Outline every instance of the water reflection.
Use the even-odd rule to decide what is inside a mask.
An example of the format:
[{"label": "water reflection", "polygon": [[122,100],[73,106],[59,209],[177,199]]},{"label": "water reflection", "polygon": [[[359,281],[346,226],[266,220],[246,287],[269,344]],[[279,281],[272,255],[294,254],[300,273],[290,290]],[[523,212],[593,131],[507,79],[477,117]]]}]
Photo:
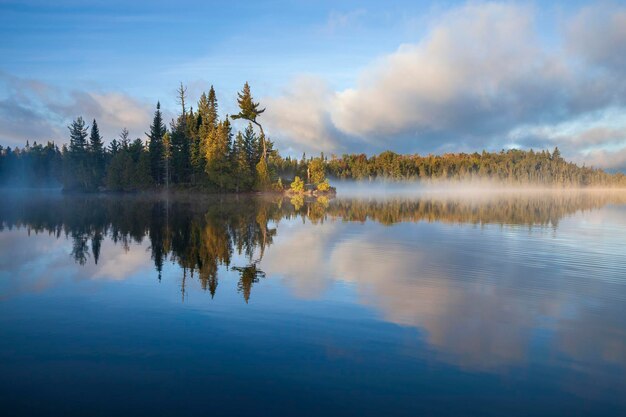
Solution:
[{"label": "water reflection", "polygon": [[[252,308],[263,285],[273,281],[303,304],[292,311],[309,309],[309,300],[325,300],[346,292],[354,303],[375,315],[362,317],[412,331],[421,343],[405,342],[394,355],[491,374],[506,374],[513,369],[541,369],[550,381],[558,380],[558,390],[589,399],[603,399],[621,405],[619,392],[626,387],[626,324],[622,308],[626,299],[626,255],[623,250],[626,233],[626,196],[622,193],[590,192],[562,192],[472,196],[424,195],[417,198],[308,200],[264,197],[208,197],[160,198],[141,196],[108,197],[48,196],[12,198],[0,206],[0,303],[82,280],[122,280],[149,272],[153,287],[176,274],[183,303],[193,284],[201,289],[203,303],[211,303],[225,291],[238,292],[240,309]],[[235,275],[237,284],[220,287],[220,281]]]},{"label": "water reflection", "polygon": [[[276,272],[293,277],[296,290],[303,297],[318,295],[324,289],[323,281],[335,276],[356,280],[357,276],[366,281],[373,274],[377,276],[412,277],[419,269],[436,277],[446,276],[442,271],[419,268],[420,254],[412,249],[413,240],[396,244],[391,240],[382,246],[390,249],[383,259],[378,259],[374,252],[381,247],[381,243],[361,235],[362,241],[333,245],[343,240],[333,230],[335,221],[364,223],[368,220],[386,226],[406,222],[434,222],[479,225],[524,226],[537,229],[549,228],[556,230],[561,220],[578,212],[586,212],[612,204],[626,204],[626,195],[618,192],[554,192],[550,193],[513,193],[504,196],[482,195],[459,198],[448,195],[423,196],[419,198],[373,199],[317,199],[269,197],[190,197],[173,198],[137,197],[86,197],[40,196],[14,199],[0,207],[0,232],[5,230],[3,246],[10,249],[13,238],[6,231],[27,229],[28,234],[46,233],[59,239],[68,239],[72,242],[70,255],[76,263],[85,266],[89,261],[96,265],[101,261],[103,242],[106,238],[129,254],[133,245],[148,243],[157,278],[161,279],[164,262],[171,260],[182,268],[183,286],[187,276],[200,281],[202,288],[215,297],[218,285],[218,273],[220,265],[241,275],[238,287],[247,303],[253,284],[265,274],[260,268],[267,250],[273,244],[280,221],[292,222],[298,219],[304,224],[328,223],[322,228],[300,228],[287,246],[272,253],[266,263],[275,265]],[[144,261],[141,255],[127,257],[122,261],[104,253],[105,264],[97,273],[119,279]],[[428,256],[428,260],[436,266],[450,264],[437,255],[448,256],[451,242],[445,241],[446,249]],[[232,265],[233,254],[243,255],[248,262],[243,265]],[[344,262],[363,258],[352,267]],[[2,262],[11,262],[16,258],[3,256]],[[488,264],[493,268],[499,261],[495,258]],[[540,259],[525,259],[531,265]],[[411,261],[411,265],[405,265],[404,257]],[[328,248],[335,249],[330,258]],[[336,264],[336,271],[327,270]],[[21,250],[16,255],[29,253]],[[356,273],[363,267],[365,273]],[[432,249],[434,241],[427,244]]]}]

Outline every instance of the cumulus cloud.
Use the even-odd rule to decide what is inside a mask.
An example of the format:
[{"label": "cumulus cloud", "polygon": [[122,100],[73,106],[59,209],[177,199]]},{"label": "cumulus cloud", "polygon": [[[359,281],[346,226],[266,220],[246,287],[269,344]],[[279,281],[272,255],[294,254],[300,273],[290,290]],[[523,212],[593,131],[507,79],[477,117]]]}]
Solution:
[{"label": "cumulus cloud", "polygon": [[5,73],[0,73],[0,89],[4,96],[0,101],[0,141],[3,145],[22,146],[26,140],[35,141],[53,140],[59,143],[67,142],[67,125],[80,114],[89,122],[94,118],[98,121],[101,132],[107,142],[117,136],[123,127],[129,128],[131,135],[143,137],[143,133],[150,122],[153,106],[118,92],[85,91],[75,90],[67,91],[39,81],[19,78]]},{"label": "cumulus cloud", "polygon": [[303,76],[293,81],[285,90],[283,95],[276,97],[270,97],[263,101],[267,104],[267,110],[264,114],[269,130],[277,132],[289,132],[289,143],[293,148],[308,149],[317,151],[334,150],[341,147],[336,141],[342,134],[334,128],[327,111],[333,94],[323,80],[309,76]]},{"label": "cumulus cloud", "polygon": [[[350,88],[332,91],[319,80],[312,86],[310,79],[294,81],[283,95],[269,100],[269,104],[279,104],[272,115],[272,130],[278,136],[285,137],[294,148],[335,151],[347,147],[349,151],[392,149],[401,152],[439,152],[453,150],[501,149],[510,143],[514,135],[518,145],[542,147],[560,145],[553,139],[561,137],[566,157],[585,156],[594,142],[580,142],[584,135],[571,139],[565,131],[547,137],[537,134],[578,119],[601,118],[604,111],[622,114],[626,111],[626,8],[613,5],[592,6],[579,10],[567,18],[562,30],[558,31],[556,46],[542,41],[535,19],[537,12],[529,6],[509,3],[469,3],[446,12],[433,21],[428,33],[419,43],[402,45],[394,52],[379,58],[363,69]],[[613,139],[626,150],[626,136]],[[524,130],[533,133],[522,137]]]}]

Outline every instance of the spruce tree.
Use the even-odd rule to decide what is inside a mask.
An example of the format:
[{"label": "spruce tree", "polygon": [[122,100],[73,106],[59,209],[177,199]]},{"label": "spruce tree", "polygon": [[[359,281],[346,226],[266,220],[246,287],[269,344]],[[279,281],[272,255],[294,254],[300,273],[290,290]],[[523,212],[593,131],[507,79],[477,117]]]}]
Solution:
[{"label": "spruce tree", "polygon": [[172,179],[177,183],[185,183],[189,182],[191,171],[190,135],[193,133],[189,127],[192,123],[186,112],[186,89],[181,82],[178,92],[178,102],[181,106],[181,113],[177,120],[171,122],[170,150],[172,174]]},{"label": "spruce tree", "polygon": [[127,128],[125,126],[120,133],[119,137],[120,139],[119,144],[120,142],[120,148],[123,149],[128,149],[128,148],[130,144],[129,132]]},{"label": "spruce tree", "polygon": [[88,129],[82,117],[78,116],[68,128],[70,132],[70,144],[68,153],[69,157],[65,163],[64,176],[64,184],[67,189],[79,189],[84,191],[88,189],[90,181],[88,169],[88,163],[87,159],[88,155],[87,132]]},{"label": "spruce tree", "polygon": [[108,149],[108,151],[111,156],[115,156],[120,150],[121,149],[120,144],[117,140],[117,139],[114,138],[110,143]]},{"label": "spruce tree", "polygon": [[158,185],[163,184],[164,176],[164,152],[163,137],[166,132],[166,127],[162,119],[162,115],[160,109],[160,102],[158,102],[152,123],[150,127],[150,132],[146,134],[149,139],[148,151],[149,151],[150,166],[151,176],[154,183]]},{"label": "spruce tree", "polygon": [[213,86],[211,85],[208,96],[208,101],[207,124],[213,127],[217,127],[218,121],[218,104],[216,94]]},{"label": "spruce tree", "polygon": [[261,155],[261,151],[260,144],[258,138],[255,133],[251,123],[248,123],[248,125],[244,131],[243,136],[244,145],[244,149],[249,166],[252,171],[254,171],[256,165],[260,159]]},{"label": "spruce tree", "polygon": [[87,148],[87,135],[88,137],[87,128],[83,119],[80,115],[78,118],[74,120],[68,128],[70,132],[70,143],[69,152],[75,156],[80,155],[85,155]]},{"label": "spruce tree", "polygon": [[91,128],[89,143],[89,149],[91,168],[90,188],[96,189],[103,182],[105,163],[105,157],[103,143],[96,120],[94,118]]},{"label": "spruce tree", "polygon": [[210,181],[219,189],[226,189],[230,187],[232,182],[230,177],[231,171],[231,157],[232,135],[231,126],[227,117],[224,121],[219,123],[216,129],[211,132],[209,136],[208,146],[206,156],[206,172]]},{"label": "spruce tree", "polygon": [[133,177],[133,182],[132,186],[135,188],[143,188],[148,187],[154,183],[151,170],[152,159],[150,153],[142,150],[139,157]]},{"label": "spruce tree", "polygon": [[244,137],[241,132],[238,132],[233,147],[233,169],[236,182],[236,190],[237,192],[251,189],[254,183],[254,172],[251,166],[246,147],[246,143]]}]

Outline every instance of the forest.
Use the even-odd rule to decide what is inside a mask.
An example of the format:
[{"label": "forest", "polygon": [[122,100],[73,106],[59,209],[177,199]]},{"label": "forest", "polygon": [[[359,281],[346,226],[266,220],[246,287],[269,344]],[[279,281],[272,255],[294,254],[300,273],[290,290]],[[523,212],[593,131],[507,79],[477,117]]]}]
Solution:
[{"label": "forest", "polygon": [[[421,181],[492,180],[505,184],[571,187],[626,187],[626,176],[622,173],[611,174],[596,168],[577,165],[562,158],[559,149],[538,151],[511,149],[498,152],[448,153],[441,155],[402,155],[389,151],[370,156],[364,154],[324,155],[296,158],[281,156],[263,130],[259,117],[265,110],[254,100],[248,82],[237,96],[239,114],[221,117],[214,87],[201,95],[195,109],[187,106],[187,89],[181,84],[178,90],[179,115],[166,126],[158,102],[145,139],[138,138],[131,140],[127,129],[123,127],[118,137],[106,144],[95,119],[89,124],[81,117],[77,117],[68,127],[69,144],[27,142],[23,148],[0,147],[0,187],[61,187],[66,191],[84,192],[177,189],[194,189],[217,192],[281,191],[290,184],[292,189],[302,189],[307,183],[321,190],[328,187],[327,176],[337,180],[417,180]],[[234,132],[231,119],[248,122],[243,131]]]}]

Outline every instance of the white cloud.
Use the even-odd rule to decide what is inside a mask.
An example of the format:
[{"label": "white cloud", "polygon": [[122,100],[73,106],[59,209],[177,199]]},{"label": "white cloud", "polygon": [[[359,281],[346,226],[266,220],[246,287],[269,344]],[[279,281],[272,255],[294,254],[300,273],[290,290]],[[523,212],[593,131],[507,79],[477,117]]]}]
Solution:
[{"label": "white cloud", "polygon": [[[592,6],[582,9],[567,19],[562,31],[558,32],[556,45],[548,46],[541,39],[535,20],[536,12],[533,8],[513,3],[469,3],[443,13],[434,20],[428,34],[419,43],[402,45],[395,52],[381,57],[362,70],[351,88],[333,91],[319,79],[313,83],[308,79],[294,81],[284,95],[267,101],[271,114],[271,129],[276,137],[285,138],[295,149],[333,151],[343,147],[350,151],[379,151],[390,149],[401,152],[439,152],[447,150],[501,149],[516,134],[521,144],[540,146],[566,145],[564,154],[569,157],[584,157],[599,138],[601,130],[608,132],[612,127],[596,123],[595,131],[569,138],[566,131],[557,132],[558,127],[579,119],[606,120],[602,112],[623,112],[626,104],[626,67],[623,61],[626,54],[626,8],[613,5]],[[550,138],[537,135],[541,129],[552,132]],[[526,137],[518,137],[524,130],[535,133]],[[624,135],[610,140],[624,143]]]},{"label": "white cloud", "polygon": [[300,77],[292,82],[281,96],[263,100],[267,105],[267,110],[264,115],[269,132],[289,132],[285,139],[290,146],[318,151],[333,151],[340,147],[340,143],[336,141],[339,135],[332,125],[328,111],[332,94],[328,87],[322,80],[312,77]]},{"label": "white cloud", "polygon": [[144,103],[123,93],[102,91],[82,91],[78,90],[66,91],[36,80],[23,79],[0,72],[0,86],[6,97],[0,100],[0,140],[3,145],[22,146],[26,140],[35,141],[55,140],[58,144],[68,142],[66,126],[77,116],[83,116],[89,123],[95,118],[98,122],[101,133],[107,142],[118,136],[123,127],[127,127],[133,137],[142,137],[150,122],[154,104]]},{"label": "white cloud", "polygon": [[582,8],[568,23],[566,30],[567,47],[576,55],[594,64],[611,69],[622,71],[626,70],[626,8],[618,7],[614,4],[603,3]]}]

